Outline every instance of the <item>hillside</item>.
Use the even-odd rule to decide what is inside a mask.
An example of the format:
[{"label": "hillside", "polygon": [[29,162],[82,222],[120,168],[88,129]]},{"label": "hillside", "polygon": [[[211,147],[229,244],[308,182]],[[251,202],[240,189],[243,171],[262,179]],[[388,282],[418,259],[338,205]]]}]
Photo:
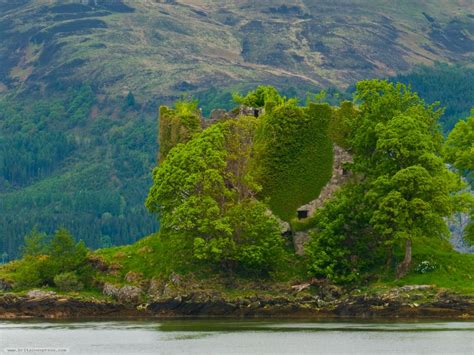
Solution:
[{"label": "hillside", "polygon": [[[23,236],[34,227],[51,234],[62,225],[92,248],[131,243],[159,229],[156,219],[145,210],[144,201],[151,182],[151,171],[156,162],[157,147],[156,120],[158,106],[171,103],[180,96],[191,95],[199,99],[204,114],[208,115],[213,108],[232,108],[231,91],[243,92],[262,83],[275,85],[286,96],[304,98],[306,93],[329,88],[327,100],[336,105],[342,98],[351,98],[351,86],[361,78],[397,76],[395,80],[410,83],[428,103],[438,100],[449,107],[442,121],[447,132],[458,119],[468,116],[473,97],[474,5],[468,1],[406,1],[395,5],[388,1],[276,1],[188,1],[22,0],[12,1],[0,0],[0,252],[7,260],[18,256]],[[452,64],[432,66],[435,61]],[[427,64],[419,70],[418,64]]]},{"label": "hillside", "polygon": [[378,76],[384,77],[412,69],[417,64],[431,64],[435,62],[471,62],[474,48],[474,3],[467,1],[449,1],[435,0],[419,2],[405,1],[401,4],[388,1],[299,1],[223,1],[201,0],[166,1],[77,1],[22,0],[13,2],[3,0],[0,4],[0,56],[2,63],[0,71],[0,86],[3,91],[14,89],[35,91],[68,86],[75,82],[88,82],[105,94],[126,95],[129,90],[137,93],[142,101],[162,100],[186,92],[197,92],[211,87],[248,86],[263,82],[279,86],[318,87],[334,86],[343,87],[363,78]]}]

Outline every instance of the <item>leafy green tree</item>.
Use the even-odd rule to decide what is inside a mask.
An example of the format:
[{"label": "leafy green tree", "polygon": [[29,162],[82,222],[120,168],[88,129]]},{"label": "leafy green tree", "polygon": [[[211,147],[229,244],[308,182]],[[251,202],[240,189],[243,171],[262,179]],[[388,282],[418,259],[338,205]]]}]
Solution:
[{"label": "leafy green tree", "polygon": [[362,185],[356,184],[350,184],[345,186],[330,200],[318,212],[313,218],[314,229],[311,233],[311,238],[305,249],[308,259],[308,270],[310,275],[320,278],[326,278],[335,282],[349,282],[359,279],[364,272],[368,272],[383,259],[384,254],[380,252],[382,245],[380,240],[376,238],[375,234],[369,223],[371,216],[369,205],[365,197],[365,191]]},{"label": "leafy green tree", "polygon": [[460,120],[456,125],[449,135],[444,148],[444,153],[447,161],[451,163],[456,168],[466,173],[469,179],[473,180],[472,174],[474,170],[474,108],[471,112],[471,116],[466,120]]},{"label": "leafy green tree", "polygon": [[[254,272],[266,272],[272,264],[268,259],[268,253],[274,256],[281,255],[276,251],[282,251],[280,237],[274,239],[279,223],[270,215],[264,213],[265,208],[254,200],[255,193],[261,188],[256,183],[248,164],[252,155],[253,139],[258,120],[253,117],[241,117],[216,124],[206,129],[185,144],[180,144],[171,150],[164,161],[153,172],[154,183],[147,198],[146,205],[150,211],[158,214],[160,218],[162,238],[178,236],[184,242],[176,241],[185,247],[191,244],[194,259],[220,265],[227,270],[248,269],[253,267]],[[247,212],[242,210],[243,206],[248,206]],[[268,224],[274,228],[262,228]],[[244,224],[244,220],[250,220],[249,224]],[[269,251],[264,251],[264,245]],[[268,241],[273,240],[273,244]]]},{"label": "leafy green tree", "polygon": [[281,237],[278,221],[269,212],[266,206],[262,203],[254,200],[235,205],[228,213],[229,220],[233,233],[232,238],[227,238],[223,236],[211,239],[195,238],[194,243],[195,255],[198,260],[204,260],[217,262],[229,270],[234,270],[239,268],[248,273],[266,273],[277,268],[284,255],[283,240]]},{"label": "leafy green tree", "polygon": [[24,237],[24,244],[21,249],[23,257],[28,256],[33,256],[44,255],[46,252],[46,247],[47,237],[46,233],[40,233],[36,227]]},{"label": "leafy green tree", "polygon": [[405,256],[403,261],[397,268],[398,277],[404,276],[410,268],[412,260],[412,241],[417,238],[425,236],[436,237],[447,237],[449,233],[444,217],[450,216],[455,210],[457,206],[451,193],[457,191],[461,187],[457,183],[458,179],[450,173],[431,175],[427,169],[419,165],[415,165],[400,170],[390,178],[381,177],[374,183],[375,187],[369,192],[371,198],[375,197],[377,205],[370,222],[373,227],[389,244],[401,242],[405,244]]},{"label": "leafy green tree", "polygon": [[[61,228],[56,231],[50,240],[45,234],[38,232],[35,228],[26,238],[26,244],[23,259],[19,261],[18,272],[17,287],[24,288],[41,286],[45,285],[63,287],[67,288],[71,285],[71,290],[75,287],[82,288],[83,285],[89,286],[91,281],[93,271],[87,260],[88,250],[82,241],[76,243],[72,235],[68,230]],[[74,274],[69,283],[64,280]]]},{"label": "leafy green tree", "polygon": [[63,228],[59,228],[54,234],[49,245],[48,244],[47,254],[49,257],[46,267],[48,274],[52,275],[51,279],[56,275],[63,272],[74,271],[84,265],[88,251],[83,241],[76,243],[73,237],[69,231]]},{"label": "leafy green tree", "polygon": [[[348,139],[354,160],[352,167],[358,182],[357,186],[364,191],[364,198],[348,199],[344,196],[337,197],[339,201],[345,201],[351,205],[353,211],[360,211],[357,215],[350,213],[339,214],[337,209],[331,211],[331,205],[326,209],[330,216],[327,220],[343,218],[341,225],[347,225],[352,221],[359,221],[365,229],[363,233],[371,235],[375,239],[373,243],[380,252],[387,245],[387,261],[391,259],[393,245],[405,244],[405,257],[397,268],[397,276],[402,277],[407,273],[411,265],[412,241],[421,236],[446,236],[448,232],[445,221],[452,213],[465,207],[465,197],[458,194],[463,185],[458,177],[447,169],[441,157],[442,139],[437,122],[442,112],[434,106],[427,106],[418,96],[403,85],[376,80],[358,82],[355,96],[359,103],[357,118],[350,125],[350,134]],[[328,240],[341,240],[346,243],[351,240],[352,231],[330,228],[323,232],[321,227],[319,234],[325,233]],[[352,196],[354,187],[350,186],[343,191],[343,195]],[[349,254],[357,255],[352,244]],[[358,210],[356,203],[365,207],[363,211]],[[322,255],[313,253],[313,259]],[[313,261],[313,265],[318,265],[318,261]]]},{"label": "leafy green tree", "polygon": [[[471,112],[471,116],[465,121],[463,120],[459,121],[449,135],[444,147],[445,159],[466,176],[471,185],[471,189],[473,189],[474,182],[474,178],[473,174],[474,170],[474,108]],[[474,245],[474,204],[470,211],[470,222],[466,227],[464,231],[465,235],[465,239]]]},{"label": "leafy green tree", "polygon": [[256,89],[247,93],[246,96],[242,96],[237,93],[233,93],[233,99],[236,103],[250,107],[261,108],[265,107],[266,104],[276,105],[281,104],[285,101],[285,98],[281,97],[277,90],[271,86],[258,86]]}]

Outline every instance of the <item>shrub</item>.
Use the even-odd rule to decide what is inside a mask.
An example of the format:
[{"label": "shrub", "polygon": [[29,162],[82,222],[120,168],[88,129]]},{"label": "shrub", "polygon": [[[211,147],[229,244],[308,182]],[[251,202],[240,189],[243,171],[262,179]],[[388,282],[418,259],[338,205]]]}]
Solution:
[{"label": "shrub", "polygon": [[437,267],[436,263],[435,263],[431,261],[425,260],[421,262],[416,266],[415,271],[420,274],[425,274],[434,271]]},{"label": "shrub", "polygon": [[54,284],[62,291],[78,291],[82,290],[84,285],[83,284],[79,279],[77,275],[73,272],[66,272],[58,274],[54,277]]},{"label": "shrub", "polygon": [[15,288],[24,289],[42,286],[44,282],[41,274],[42,266],[46,257],[44,256],[35,257],[31,256],[26,256],[23,260],[19,261],[19,264],[17,268],[16,277]]}]

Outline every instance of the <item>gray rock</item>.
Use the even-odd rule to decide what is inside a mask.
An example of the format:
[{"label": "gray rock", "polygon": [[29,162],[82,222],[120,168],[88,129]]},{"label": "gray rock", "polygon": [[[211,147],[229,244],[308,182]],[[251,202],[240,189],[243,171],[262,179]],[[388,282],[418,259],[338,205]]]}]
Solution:
[{"label": "gray rock", "polygon": [[12,283],[6,280],[0,279],[0,291],[8,291],[12,289],[13,288]]},{"label": "gray rock", "polygon": [[118,294],[119,288],[114,285],[109,283],[105,283],[103,287],[102,292],[103,294],[110,297],[117,298]]},{"label": "gray rock", "polygon": [[124,286],[118,290],[117,298],[119,302],[126,303],[139,303],[142,292],[141,288],[135,286],[131,286],[127,285],[128,286]]},{"label": "gray rock", "polygon": [[178,287],[181,286],[182,282],[182,277],[180,275],[173,272],[170,277],[170,280],[173,285]]},{"label": "gray rock", "polygon": [[147,292],[148,296],[154,299],[160,297],[163,291],[164,286],[162,281],[158,279],[151,279],[149,285]]},{"label": "gray rock", "polygon": [[47,291],[35,289],[28,292],[27,295],[28,298],[38,299],[51,297],[56,295],[56,292],[52,291]]},{"label": "gray rock", "polygon": [[434,286],[430,285],[407,285],[403,286],[398,288],[398,289],[403,292],[408,292],[416,290],[428,290],[434,288]]},{"label": "gray rock", "polygon": [[297,255],[301,256],[305,254],[304,248],[306,243],[309,241],[310,237],[308,232],[301,231],[299,232],[295,232],[293,235],[293,243],[295,251]]}]

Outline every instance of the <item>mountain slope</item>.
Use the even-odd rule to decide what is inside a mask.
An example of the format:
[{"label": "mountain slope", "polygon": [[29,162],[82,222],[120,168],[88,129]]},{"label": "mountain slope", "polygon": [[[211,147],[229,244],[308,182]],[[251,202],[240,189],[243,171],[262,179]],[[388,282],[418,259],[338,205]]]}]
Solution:
[{"label": "mountain slope", "polygon": [[313,1],[233,1],[202,0],[156,1],[149,0],[133,1],[78,0],[74,1],[23,0],[14,2],[0,2],[0,28],[3,34],[0,38],[0,85],[4,91],[9,89],[42,90],[87,81],[106,94],[125,95],[130,89],[145,101],[216,87],[263,82],[284,86],[344,86],[362,78],[391,75],[408,70],[420,63],[472,61],[474,49],[474,3],[462,0],[450,1],[437,0],[412,2],[327,0]]}]

